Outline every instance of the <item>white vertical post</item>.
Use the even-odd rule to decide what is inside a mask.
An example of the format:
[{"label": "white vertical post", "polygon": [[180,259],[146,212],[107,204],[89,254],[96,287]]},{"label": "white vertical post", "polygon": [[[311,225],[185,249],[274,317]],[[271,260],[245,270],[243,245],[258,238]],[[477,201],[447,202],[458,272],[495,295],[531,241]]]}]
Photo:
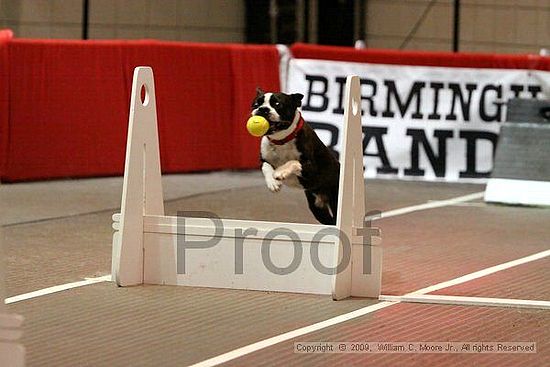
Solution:
[{"label": "white vertical post", "polygon": [[134,72],[130,108],[125,167],[119,232],[115,234],[113,242],[113,259],[112,270],[113,278],[119,286],[142,284],[144,275],[143,270],[144,257],[143,252],[143,215],[164,215],[164,209],[161,176],[154,81],[152,69],[148,67],[137,67]]},{"label": "white vertical post", "polygon": [[[336,226],[340,231],[342,237],[336,249],[336,257],[338,264],[349,256],[348,266],[336,274],[333,279],[333,299],[338,300],[351,296],[378,297],[380,293],[381,267],[381,248],[368,241],[362,236],[370,236],[370,233],[357,233],[368,229],[364,228],[365,212],[365,191],[363,159],[361,113],[361,100],[360,81],[358,76],[348,76],[346,86],[344,106],[345,106],[342,147],[337,218]],[[365,264],[365,260],[371,262]]]}]

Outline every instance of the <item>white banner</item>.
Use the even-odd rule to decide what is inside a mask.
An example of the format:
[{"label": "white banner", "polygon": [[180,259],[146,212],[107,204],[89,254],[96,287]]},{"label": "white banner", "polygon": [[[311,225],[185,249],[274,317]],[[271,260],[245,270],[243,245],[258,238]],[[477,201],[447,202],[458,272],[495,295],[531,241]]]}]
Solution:
[{"label": "white banner", "polygon": [[455,181],[480,181],[490,175],[499,129],[499,123],[505,120],[507,100],[514,97],[531,98],[550,98],[550,72],[506,69],[482,69],[371,64],[301,59],[292,59],[289,65],[287,87],[288,92],[304,94],[302,109],[305,120],[313,126],[324,143],[336,152],[340,152],[341,138],[340,127],[343,120],[343,94],[346,76],[354,74],[361,76],[365,167],[365,177],[394,177],[398,178]]}]

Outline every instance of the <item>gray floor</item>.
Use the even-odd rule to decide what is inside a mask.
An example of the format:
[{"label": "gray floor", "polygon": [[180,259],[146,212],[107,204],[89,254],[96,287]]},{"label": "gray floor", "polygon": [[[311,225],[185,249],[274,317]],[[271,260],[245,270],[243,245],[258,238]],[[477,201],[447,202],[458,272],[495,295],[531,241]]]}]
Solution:
[{"label": "gray floor", "polygon": [[[115,210],[120,207],[122,188],[122,177],[48,181],[0,185],[0,225],[20,224],[28,222],[109,210]],[[202,173],[179,175],[163,175],[163,182],[164,200],[172,200],[198,194],[203,194],[216,191],[260,185],[264,181],[258,171],[222,171],[220,172]]]},{"label": "gray floor", "polygon": [[[24,341],[30,366],[182,366],[197,362],[260,340],[375,303],[376,299],[354,299],[338,302],[322,296],[160,286],[116,287],[111,283],[101,283],[7,305],[9,309],[26,317]],[[7,291],[10,296],[110,273],[111,256],[111,216],[120,207],[121,177],[8,185],[0,185],[5,252],[8,260]],[[477,200],[464,205],[429,210],[381,220],[376,224],[382,228],[384,252],[383,293],[400,294],[550,248],[550,209],[495,206]],[[415,355],[371,358],[364,356],[303,356],[292,353],[292,341],[234,360],[231,365],[354,365],[372,362],[376,365],[436,365],[463,364],[502,365],[511,361],[535,367],[550,362],[550,341],[546,327],[550,322],[550,313],[544,312],[473,308],[454,308],[457,318],[452,329],[446,329],[450,306],[405,306],[384,310],[303,338],[307,340],[374,340],[413,340],[409,338],[468,340],[496,337],[506,340],[531,336],[537,341],[540,353],[529,357],[499,355],[491,361],[480,355],[463,359]],[[179,210],[209,210],[222,217],[293,222],[316,222],[308,210],[302,192],[287,189],[277,194],[268,193],[259,171],[163,176],[166,212],[173,215]],[[483,191],[484,185],[368,180],[367,185],[367,209],[384,211]],[[496,287],[504,281],[518,281],[513,272],[478,286],[457,288],[457,294],[550,300],[550,273],[542,271],[544,264],[539,262],[532,268],[518,268],[519,275],[535,280],[522,286]],[[482,316],[475,322],[471,321],[479,311]],[[501,320],[497,330],[493,320]]]}]

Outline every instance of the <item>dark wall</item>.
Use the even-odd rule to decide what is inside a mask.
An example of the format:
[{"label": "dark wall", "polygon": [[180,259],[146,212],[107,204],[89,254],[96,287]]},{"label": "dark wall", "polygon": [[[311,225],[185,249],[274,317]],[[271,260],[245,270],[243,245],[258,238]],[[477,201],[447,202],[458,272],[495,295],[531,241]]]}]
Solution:
[{"label": "dark wall", "polygon": [[[277,0],[277,15],[274,32],[271,33],[270,0],[246,0],[246,43],[270,43],[291,44],[295,42],[309,42],[315,38],[318,44],[352,46],[354,42],[354,0],[318,0],[317,18],[317,35],[309,35],[308,23],[312,4],[311,0],[305,0],[303,18],[301,22],[297,22],[297,8],[295,0]],[[303,28],[300,32],[296,29],[298,23],[302,24]],[[304,35],[304,40],[298,39],[300,33]],[[364,17],[359,17],[361,23]],[[361,6],[360,11],[365,8]],[[359,29],[363,29],[362,24]]]}]

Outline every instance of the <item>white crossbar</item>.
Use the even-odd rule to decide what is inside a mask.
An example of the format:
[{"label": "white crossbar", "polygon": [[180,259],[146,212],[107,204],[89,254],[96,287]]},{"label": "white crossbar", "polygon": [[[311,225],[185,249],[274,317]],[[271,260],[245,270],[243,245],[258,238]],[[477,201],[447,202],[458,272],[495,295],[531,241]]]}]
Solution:
[{"label": "white crossbar", "polygon": [[[182,234],[185,225],[185,233],[189,235],[207,236],[211,237],[214,233],[213,220],[206,218],[166,216],[154,216],[144,215],[144,232],[149,233]],[[327,226],[322,225],[293,223],[239,220],[229,219],[219,219],[222,225],[223,231],[219,236],[243,238],[243,236],[234,233],[242,229],[253,228],[257,230],[257,234],[245,236],[248,238],[263,238],[269,232],[279,227],[290,228],[296,231],[303,240],[311,240],[316,234]],[[118,213],[113,216],[113,229],[120,230],[119,214]],[[319,242],[333,242],[325,238]],[[336,228],[334,225],[330,227]],[[290,238],[285,239],[290,241]]]},{"label": "white crossbar", "polygon": [[[355,76],[347,78],[339,193],[338,220],[336,226],[211,218],[165,216],[161,183],[154,81],[151,67],[139,67],[134,70],[121,213],[113,215],[113,277],[119,286],[147,283],[329,294],[336,300],[352,296],[379,297],[381,281],[381,254],[380,239],[371,235],[377,230],[364,228],[365,214],[365,190],[363,178],[363,160],[359,78]],[[147,96],[142,100],[143,89]]]}]

